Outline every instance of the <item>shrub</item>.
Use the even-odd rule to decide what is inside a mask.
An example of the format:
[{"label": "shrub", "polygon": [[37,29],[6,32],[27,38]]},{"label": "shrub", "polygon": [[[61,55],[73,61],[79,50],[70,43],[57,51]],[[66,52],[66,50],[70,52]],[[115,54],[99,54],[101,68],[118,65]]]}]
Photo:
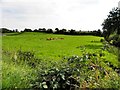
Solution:
[{"label": "shrub", "polygon": [[[118,83],[119,82],[117,78],[119,78],[117,73],[112,69],[104,62],[103,61],[102,56],[105,54],[101,53],[88,53],[86,54],[82,54],[84,55],[80,57],[78,56],[74,56],[67,58],[67,61],[62,60],[61,63],[55,63],[58,64],[63,67],[54,66],[46,70],[47,69],[45,69],[38,71],[38,78],[34,81],[32,82],[31,87],[33,88],[50,89],[59,89],[72,90],[70,89],[76,90],[82,88],[106,88],[107,84],[109,89],[109,87],[115,88],[119,88],[120,86]],[[112,84],[113,81],[116,84]],[[110,73],[113,72],[114,72],[114,74]],[[108,80],[108,81],[105,80],[109,79]],[[65,63],[62,63],[63,62]]]},{"label": "shrub", "polygon": [[[24,63],[34,68],[39,64],[40,59],[36,58],[34,52],[28,51],[23,51],[19,50],[18,49],[17,54],[14,55],[13,61],[15,61],[15,63],[19,64],[23,64]],[[15,57],[16,55],[16,59]]]},{"label": "shrub", "polygon": [[101,39],[100,42],[104,42],[104,39]]}]

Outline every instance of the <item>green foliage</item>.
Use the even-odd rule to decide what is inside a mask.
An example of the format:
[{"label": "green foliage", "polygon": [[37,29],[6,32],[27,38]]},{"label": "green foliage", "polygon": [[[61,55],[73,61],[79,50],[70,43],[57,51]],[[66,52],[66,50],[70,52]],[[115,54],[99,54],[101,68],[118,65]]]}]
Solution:
[{"label": "green foliage", "polygon": [[107,19],[106,18],[102,24],[103,28],[103,35],[106,41],[110,42],[112,44],[117,47],[120,47],[120,43],[119,45],[120,41],[120,37],[119,39],[120,31],[120,10],[117,6],[117,8],[115,8],[110,11],[108,16]]},{"label": "green foliage", "polygon": [[[7,36],[3,36],[3,63],[2,73],[3,79],[3,88],[35,88],[46,89],[51,88],[55,89],[62,88],[76,89],[83,88],[118,88],[119,86],[118,82],[119,82],[118,72],[116,71],[115,71],[114,67],[117,67],[118,62],[116,56],[111,53],[110,53],[105,50],[100,52],[102,45],[100,41],[101,37],[89,36],[72,36],[58,35],[39,33],[25,33],[27,32],[17,35]],[[63,40],[54,40],[48,41],[45,39],[50,38],[61,38],[61,37],[65,39]],[[106,46],[108,49],[109,47]]]},{"label": "green foliage", "polygon": [[17,59],[15,62],[16,64],[16,61],[19,65],[19,63],[23,63],[27,64],[32,67],[36,67],[39,63],[40,59],[37,59],[34,54],[33,52],[28,51],[24,51],[18,50],[17,55],[18,58]]},{"label": "green foliage", "polygon": [[[51,89],[66,89],[70,90],[73,89],[75,90],[81,88],[107,88],[105,87],[112,88],[120,88],[120,87],[119,83],[118,83],[120,79],[117,73],[104,63],[102,58],[104,54],[102,53],[90,53],[86,54],[82,54],[84,55],[80,57],[78,56],[73,56],[67,59],[67,62],[58,64],[63,67],[60,67],[60,68],[56,66],[52,67],[47,70],[38,71],[38,78],[31,84],[32,88]],[[106,81],[107,80],[109,81]]]},{"label": "green foliage", "polygon": [[[113,70],[105,61],[103,57],[104,57],[105,54],[102,52],[88,53],[84,52],[82,56],[77,56],[67,57],[61,60],[62,61],[53,62],[48,60],[46,64],[46,61],[40,61],[39,64],[35,64],[37,65],[37,68],[30,68],[31,66],[24,62],[30,62],[28,61],[32,59],[27,58],[27,56],[33,56],[34,58],[34,54],[30,52],[26,52],[18,51],[19,53],[17,54],[22,56],[20,56],[22,60],[27,60],[23,62],[25,63],[17,62],[17,64],[12,61],[10,62],[12,63],[5,61],[3,63],[4,67],[3,68],[3,88],[18,88],[22,87],[29,88],[51,89],[63,89],[63,88],[68,90],[72,89],[77,90],[80,88],[120,88],[119,83],[120,77],[119,79],[118,73]],[[18,54],[21,53],[23,54]],[[7,68],[10,67],[9,69]]]},{"label": "green foliage", "polygon": [[35,72],[36,70],[31,68],[27,65],[23,63],[24,64],[16,64],[12,61],[10,61],[10,58],[4,55],[3,54],[2,67],[2,88],[4,89],[8,89],[23,88],[30,88],[29,84],[30,84],[32,79],[33,81],[36,77],[36,72]]}]

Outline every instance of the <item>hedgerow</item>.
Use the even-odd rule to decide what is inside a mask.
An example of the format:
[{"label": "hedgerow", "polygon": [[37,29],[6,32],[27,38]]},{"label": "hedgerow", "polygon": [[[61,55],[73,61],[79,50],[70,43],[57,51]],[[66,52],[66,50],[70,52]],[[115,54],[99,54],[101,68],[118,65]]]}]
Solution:
[{"label": "hedgerow", "polygon": [[82,88],[116,88],[114,89],[120,88],[120,87],[119,83],[120,79],[117,72],[116,72],[104,62],[102,56],[105,54],[101,53],[86,53],[88,54],[83,54],[83,56],[73,56],[66,59],[67,60],[63,59],[61,62],[55,64],[58,64],[63,67],[54,66],[48,69],[44,69],[39,71],[39,68],[38,71],[38,78],[30,84],[31,86],[31,88],[39,88],[44,90],[45,89],[51,89],[56,90],[54,89],[59,89],[72,90],[70,89],[76,90]]}]

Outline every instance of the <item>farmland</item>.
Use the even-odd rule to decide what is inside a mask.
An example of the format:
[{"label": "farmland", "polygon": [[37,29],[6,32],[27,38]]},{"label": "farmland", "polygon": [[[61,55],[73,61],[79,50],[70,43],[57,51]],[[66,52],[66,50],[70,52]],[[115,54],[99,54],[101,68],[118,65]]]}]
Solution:
[{"label": "farmland", "polygon": [[[11,36],[7,36],[3,37],[3,41],[2,46],[3,50],[14,52],[20,49],[24,51],[31,51],[35,52],[36,56],[42,58],[58,59],[67,56],[78,55],[78,56],[82,55],[81,49],[87,48],[85,50],[89,52],[98,51],[103,47],[102,43],[100,41],[101,37],[93,36],[83,36],[61,35],[46,34],[42,33],[23,33],[23,34]],[[56,40],[47,40],[47,38],[56,38]],[[107,53],[108,57],[112,55],[112,54]],[[64,38],[64,40],[60,40],[59,38]],[[113,55],[113,57],[112,60],[114,57]]]},{"label": "farmland", "polygon": [[[77,74],[78,72],[74,72],[72,73],[73,77],[78,78],[78,76],[82,77],[86,75],[87,79],[85,82],[84,78],[83,78],[79,80],[80,86],[80,88],[87,88],[85,87],[92,88],[98,88],[102,87],[103,88],[107,87],[108,88],[112,88],[113,86],[116,88],[120,87],[118,82],[119,82],[118,74],[110,67],[106,64],[108,63],[112,63],[113,67],[118,67],[118,63],[117,56],[112,53],[108,52],[107,50],[103,50],[104,46],[100,41],[104,37],[90,36],[89,35],[83,36],[65,35],[55,34],[51,34],[32,32],[27,32],[23,33],[19,33],[21,34],[13,33],[9,33],[11,34],[6,33],[6,34],[7,35],[2,37],[2,51],[3,57],[2,64],[3,72],[2,77],[3,75],[3,80],[2,85],[3,83],[3,88],[30,88],[37,84],[31,81],[36,81],[37,75],[39,73],[45,73],[45,71],[49,73],[49,69],[55,67],[54,72],[55,73],[56,68],[58,68],[58,72],[62,72],[62,70],[66,72],[66,67],[64,65],[68,66],[71,71],[74,68],[78,68],[79,70],[80,75]],[[98,74],[97,76],[91,75],[95,73],[90,71],[90,73],[91,77],[87,77],[87,70],[83,62],[83,69],[81,68],[76,66],[76,64],[81,62],[76,62],[68,64],[67,60],[71,60],[70,57],[74,60],[79,60],[81,56],[85,56],[86,58],[84,59],[88,60],[90,59],[86,57],[86,53],[90,58],[91,62],[84,61],[89,65],[92,61],[92,63],[100,66],[104,66],[105,70],[110,74],[108,80],[101,77],[100,71],[96,69],[95,70]],[[48,88],[48,85],[44,83],[43,88]],[[93,78],[97,79],[96,82],[88,79]],[[55,88],[60,86],[57,84],[52,84]],[[85,75],[83,74],[80,70],[85,70]],[[35,67],[31,67],[31,63],[34,63]],[[115,85],[110,84],[115,80]],[[38,82],[43,84],[43,80]],[[29,59],[23,59],[25,58],[32,57]],[[112,81],[111,77],[115,77],[112,79],[115,79]],[[62,75],[68,78],[65,74]],[[94,77],[98,77],[99,75],[100,79]],[[102,56],[96,56],[100,54]],[[93,61],[96,60],[96,57],[98,61]],[[103,62],[104,61],[108,62],[107,63]],[[62,65],[63,66],[65,67],[63,69]],[[31,60],[31,61],[29,64],[30,59]],[[101,82],[100,84],[99,82],[100,80]],[[107,73],[106,76],[104,77],[107,77]],[[60,74],[57,72],[56,72],[56,73]],[[24,61],[27,60],[29,61]],[[42,87],[41,85],[40,88]]]}]

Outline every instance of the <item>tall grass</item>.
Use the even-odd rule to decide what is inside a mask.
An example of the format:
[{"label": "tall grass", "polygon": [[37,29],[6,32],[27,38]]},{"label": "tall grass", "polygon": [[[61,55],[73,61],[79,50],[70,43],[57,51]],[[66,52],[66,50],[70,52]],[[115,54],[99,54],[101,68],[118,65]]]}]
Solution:
[{"label": "tall grass", "polygon": [[14,62],[10,61],[10,58],[3,55],[3,59],[2,64],[3,68],[2,66],[2,87],[5,88],[29,88],[30,85],[28,84],[32,83],[30,82],[36,78],[36,77],[35,73],[36,74],[34,69],[31,68],[27,65],[23,63],[24,64],[15,64]]}]

